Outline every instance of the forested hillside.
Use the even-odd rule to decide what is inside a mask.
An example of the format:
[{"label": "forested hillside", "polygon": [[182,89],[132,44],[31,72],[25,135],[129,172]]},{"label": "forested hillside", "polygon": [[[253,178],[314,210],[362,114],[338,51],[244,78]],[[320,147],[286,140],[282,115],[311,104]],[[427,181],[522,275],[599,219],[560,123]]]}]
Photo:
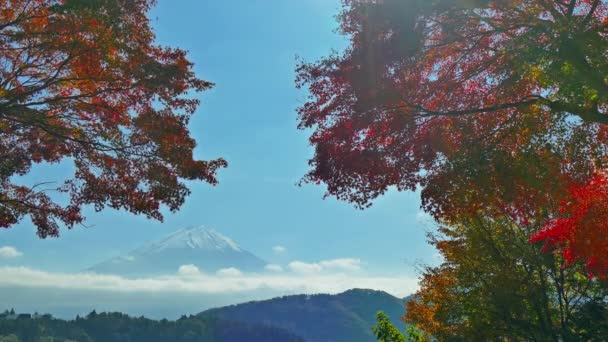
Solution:
[{"label": "forested hillside", "polygon": [[403,324],[398,320],[403,314],[407,299],[400,299],[385,292],[362,289],[354,289],[335,295],[324,294],[287,296],[261,301],[257,301],[207,310],[195,316],[183,316],[176,321],[162,320],[158,321],[140,317],[133,317],[120,313],[97,313],[93,311],[85,317],[81,317],[68,321],[53,318],[49,315],[33,318],[23,315],[19,318],[6,312],[0,316],[0,342],[76,341],[80,342],[99,341],[107,342],[116,341],[143,342],[166,341],[245,341],[249,342],[264,341],[288,342],[319,341],[369,342],[376,341],[371,330],[376,323],[376,315],[379,310],[383,311],[392,319],[395,326],[403,329]]},{"label": "forested hillside", "polygon": [[105,342],[124,342],[187,341],[192,342],[199,341],[203,342],[240,341],[264,342],[269,341],[304,342],[304,340],[282,329],[261,325],[255,325],[211,318],[189,317],[185,316],[176,321],[161,320],[157,321],[141,317],[137,318],[118,313],[98,313],[93,312],[83,318],[78,317],[74,320],[68,321],[50,318],[34,319],[27,318],[13,319],[0,319],[0,341],[5,342],[75,341],[80,342],[100,341]]},{"label": "forested hillside", "polygon": [[263,301],[256,301],[204,311],[198,316],[206,318],[212,317],[256,324],[266,324],[284,328],[310,341],[334,341],[363,342],[375,341],[371,328],[376,324],[376,314],[378,310],[384,311],[393,321],[396,326],[403,328],[403,324],[398,320],[404,314],[406,299],[397,298],[385,292],[359,289],[353,289],[337,295],[326,295],[328,294],[286,296]]}]

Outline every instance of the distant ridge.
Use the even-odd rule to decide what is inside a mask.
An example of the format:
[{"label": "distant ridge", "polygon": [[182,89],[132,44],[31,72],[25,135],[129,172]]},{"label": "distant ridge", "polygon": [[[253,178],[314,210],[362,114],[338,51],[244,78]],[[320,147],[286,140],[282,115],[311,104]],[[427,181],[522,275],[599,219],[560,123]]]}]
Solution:
[{"label": "distant ridge", "polygon": [[181,228],[157,241],[151,242],[127,254],[107,260],[88,269],[87,271],[105,274],[111,274],[136,277],[175,274],[181,265],[194,265],[204,272],[213,273],[220,269],[233,267],[243,271],[262,271],[266,263],[261,259],[250,252],[240,247],[236,242],[213,229],[209,229],[203,226]]},{"label": "distant ridge", "polygon": [[382,310],[388,315],[394,324],[404,330],[404,325],[399,319],[405,313],[405,305],[409,298],[397,298],[385,292],[365,289],[354,289],[335,295],[322,294],[312,295],[299,295],[285,296],[263,301],[255,301],[203,311],[198,317],[211,317],[254,324],[263,324],[285,329],[310,341],[377,342],[370,329],[375,323],[377,310]]}]

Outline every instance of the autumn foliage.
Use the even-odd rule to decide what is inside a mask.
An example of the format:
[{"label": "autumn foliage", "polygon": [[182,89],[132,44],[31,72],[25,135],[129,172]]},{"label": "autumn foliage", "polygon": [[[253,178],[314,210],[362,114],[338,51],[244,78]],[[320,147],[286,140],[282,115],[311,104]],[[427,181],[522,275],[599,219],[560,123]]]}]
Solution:
[{"label": "autumn foliage", "polygon": [[562,252],[568,265],[581,261],[586,263],[586,268],[591,275],[608,276],[608,179],[605,173],[596,174],[587,184],[573,186],[568,197],[559,208],[561,217],[550,220],[546,226],[540,231],[535,233],[531,239],[532,242],[545,241],[545,250],[557,249]]},{"label": "autumn foliage", "polygon": [[608,295],[608,283],[587,277],[584,273],[585,266],[577,262],[563,268],[564,258],[558,253],[545,253],[528,241],[529,234],[539,228],[518,223],[506,216],[485,217],[481,214],[476,216],[471,215],[450,226],[442,226],[430,239],[444,259],[440,265],[426,268],[414,299],[408,303],[404,320],[429,334],[439,341],[560,341],[593,341],[608,334],[608,312],[605,300]]},{"label": "autumn foliage", "polygon": [[345,0],[339,28],[350,40],[350,46],[342,53],[334,53],[315,63],[301,63],[298,69],[298,85],[309,89],[310,100],[299,108],[300,128],[314,130],[309,140],[316,150],[304,181],[327,184],[327,195],[352,202],[363,208],[389,189],[413,190],[421,186],[423,207],[441,222],[481,212],[488,216],[507,215],[520,223],[539,227],[545,221],[549,227],[533,237],[534,242],[548,237],[547,244],[560,250],[569,262],[580,261],[587,263],[591,274],[602,275],[608,258],[603,221],[581,213],[601,210],[600,203],[583,210],[585,199],[576,200],[562,209],[557,208],[585,191],[568,191],[576,183],[599,203],[606,202],[605,191],[588,192],[599,184],[594,175],[607,168],[608,85],[606,81],[608,64],[605,54],[608,43],[608,2],[596,0],[550,1],[540,0],[489,1],[451,0],[430,1],[402,0],[368,1]]},{"label": "autumn foliage", "polygon": [[[162,220],[160,208],[163,204],[173,211],[181,206],[189,191],[180,179],[201,180],[214,185],[216,169],[226,166],[223,160],[202,161],[192,158],[196,144],[186,127],[199,102],[191,94],[208,89],[212,84],[196,77],[184,50],[156,45],[147,14],[154,0],[0,0],[0,227],[9,227],[28,215],[37,227],[39,236],[57,235],[60,222],[70,227],[83,221],[81,210],[87,204],[99,210],[107,206]],[[17,184],[14,177],[26,175],[36,163],[58,163],[64,161],[73,163],[74,174],[64,183]],[[54,191],[67,195],[67,202],[55,201]]]}]

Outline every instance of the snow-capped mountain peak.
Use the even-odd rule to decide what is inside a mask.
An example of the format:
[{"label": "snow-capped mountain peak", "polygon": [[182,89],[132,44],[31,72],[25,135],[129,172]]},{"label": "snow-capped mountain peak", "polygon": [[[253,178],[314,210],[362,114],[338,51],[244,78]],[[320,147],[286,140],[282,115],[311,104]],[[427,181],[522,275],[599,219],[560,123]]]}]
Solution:
[{"label": "snow-capped mountain peak", "polygon": [[227,237],[212,229],[208,229],[204,226],[200,226],[196,227],[190,227],[181,229],[169,235],[163,239],[148,246],[147,252],[154,251],[160,251],[168,249],[193,249],[209,251],[228,251],[241,252],[243,251],[234,241]]},{"label": "snow-capped mountain peak", "polygon": [[208,272],[212,273],[224,268],[235,268],[240,271],[255,272],[262,271],[267,263],[250,252],[242,248],[232,240],[216,231],[202,226],[196,226],[178,230],[157,241],[148,243],[130,253],[112,258],[90,268],[87,270],[99,273],[133,276],[168,275],[175,274],[182,265],[193,265],[203,272]]}]

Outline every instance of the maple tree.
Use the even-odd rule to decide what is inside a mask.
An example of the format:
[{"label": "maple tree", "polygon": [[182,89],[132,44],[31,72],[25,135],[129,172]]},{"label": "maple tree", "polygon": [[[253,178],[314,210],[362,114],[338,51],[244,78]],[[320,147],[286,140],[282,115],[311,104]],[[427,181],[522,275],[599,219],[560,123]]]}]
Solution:
[{"label": "maple tree", "polygon": [[[546,222],[546,234],[536,234],[532,241],[552,237],[547,245],[570,256],[566,260],[588,262],[590,274],[600,275],[608,271],[608,250],[605,246],[606,225],[580,230],[582,221],[553,219],[592,213],[566,204],[561,212],[547,207],[568,200],[568,188],[593,184],[594,175],[606,168],[608,106],[607,61],[604,54],[608,43],[608,3],[600,0],[440,0],[436,1],[400,0],[367,1],[344,0],[340,21],[341,32],[350,38],[350,46],[342,53],[334,53],[314,63],[300,63],[297,84],[310,90],[309,100],[299,108],[299,128],[314,130],[309,140],[316,150],[304,182],[326,183],[328,195],[352,202],[363,209],[392,186],[402,191],[422,187],[423,207],[439,220],[492,208],[488,215],[508,213],[521,222]],[[606,192],[594,192],[594,200],[606,202]],[[583,253],[576,247],[585,244],[592,245]],[[560,232],[569,238],[555,238]],[[588,218],[586,224],[599,221]]]},{"label": "maple tree", "polygon": [[561,213],[567,214],[567,216],[552,219],[543,230],[536,232],[530,240],[534,242],[545,241],[545,249],[558,248],[562,250],[567,264],[571,264],[580,261],[586,261],[586,268],[592,277],[597,275],[603,278],[608,277],[608,227],[608,179],[605,173],[596,174],[587,184],[572,186],[568,197],[564,200],[559,209]]},{"label": "maple tree", "polygon": [[459,223],[441,227],[431,240],[443,257],[442,265],[424,269],[420,288],[408,305],[404,321],[415,325],[438,340],[460,340],[567,341],[592,340],[608,333],[608,306],[605,299],[608,294],[608,283],[584,276],[584,265],[577,264],[567,268],[562,267],[564,261],[562,255],[544,253],[528,242],[528,236],[538,228],[518,223],[507,216],[487,218],[482,215],[474,216],[469,215]]},{"label": "maple tree", "polygon": [[[160,205],[166,206],[173,212],[181,206],[189,192],[182,180],[202,180],[211,184],[216,184],[215,172],[227,164],[223,159],[205,161],[193,159],[195,140],[190,136],[187,125],[199,102],[192,94],[209,88],[213,85],[196,77],[184,50],[156,45],[147,15],[155,0],[0,0],[0,227],[9,227],[27,216],[31,217],[40,237],[57,236],[61,222],[69,227],[83,222],[82,207],[91,204],[97,211],[107,206],[162,220]],[[26,175],[36,163],[58,163],[64,161],[74,162],[74,174],[61,184],[44,183],[25,185],[16,183],[15,177]],[[53,191],[67,194],[68,202],[61,202],[53,197]]]}]

